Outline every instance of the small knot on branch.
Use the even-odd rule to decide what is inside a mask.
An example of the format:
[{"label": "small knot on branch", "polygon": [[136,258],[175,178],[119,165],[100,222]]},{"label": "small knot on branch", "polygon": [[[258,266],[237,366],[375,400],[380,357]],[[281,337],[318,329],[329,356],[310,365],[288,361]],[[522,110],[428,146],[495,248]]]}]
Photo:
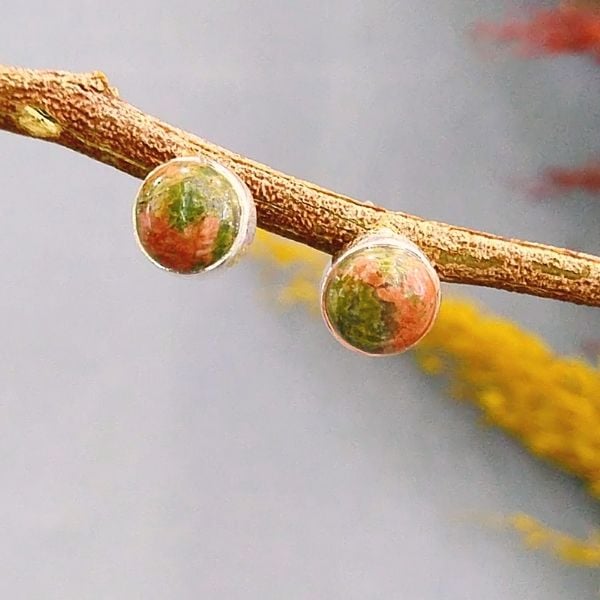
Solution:
[{"label": "small knot on branch", "polygon": [[110,86],[108,78],[103,72],[99,71],[95,71],[90,74],[90,79],[92,88],[99,92],[105,93],[118,98],[119,94],[117,88]]}]

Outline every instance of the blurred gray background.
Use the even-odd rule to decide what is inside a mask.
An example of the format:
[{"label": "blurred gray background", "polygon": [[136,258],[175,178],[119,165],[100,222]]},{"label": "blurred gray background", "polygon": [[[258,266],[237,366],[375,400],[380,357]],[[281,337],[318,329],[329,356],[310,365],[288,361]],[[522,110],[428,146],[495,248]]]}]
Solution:
[{"label": "blurred gray background", "polygon": [[[486,517],[525,511],[553,526],[584,536],[599,523],[600,510],[578,482],[537,461],[500,432],[481,427],[475,409],[449,401],[438,383],[421,375],[409,357],[377,361],[352,355],[330,339],[323,325],[300,310],[285,314],[272,308],[258,266],[249,260],[220,276],[191,282],[164,275],[139,254],[130,231],[130,209],[138,182],[110,168],[51,144],[0,134],[0,183],[3,219],[0,312],[0,598],[15,599],[395,599],[420,600],[581,599],[598,597],[598,572],[564,566],[546,555],[526,552],[515,536],[484,524]],[[516,5],[512,0],[353,1],[127,0],[32,1],[6,4],[0,22],[0,62],[31,67],[105,71],[124,98],[169,122],[280,169],[360,198],[431,218],[599,253],[600,202],[577,194],[549,202],[533,202],[520,191],[518,184],[549,164],[577,164],[600,152],[600,68],[583,58],[521,62],[483,54],[465,33],[474,20],[499,18]],[[494,310],[543,335],[561,352],[578,354],[582,339],[600,335],[598,316],[593,310],[493,291],[453,287],[452,291],[477,297]]]}]

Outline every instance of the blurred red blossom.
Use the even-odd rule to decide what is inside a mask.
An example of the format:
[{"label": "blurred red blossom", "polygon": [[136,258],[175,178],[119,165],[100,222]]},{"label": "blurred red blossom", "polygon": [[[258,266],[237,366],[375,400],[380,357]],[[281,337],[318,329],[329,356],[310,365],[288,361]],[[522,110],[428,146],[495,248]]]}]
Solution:
[{"label": "blurred red blossom", "polygon": [[546,55],[569,54],[589,54],[600,62],[600,9],[594,5],[569,2],[552,9],[541,9],[529,12],[520,18],[513,17],[500,24],[488,23],[478,23],[474,29],[474,36],[479,39],[491,39],[503,44],[512,45],[520,57],[531,58]]},{"label": "blurred red blossom", "polygon": [[569,167],[551,167],[546,169],[535,183],[529,187],[529,191],[535,196],[540,197],[545,197],[573,190],[578,190],[594,194],[600,193],[600,160],[596,160],[579,167],[567,168]]}]

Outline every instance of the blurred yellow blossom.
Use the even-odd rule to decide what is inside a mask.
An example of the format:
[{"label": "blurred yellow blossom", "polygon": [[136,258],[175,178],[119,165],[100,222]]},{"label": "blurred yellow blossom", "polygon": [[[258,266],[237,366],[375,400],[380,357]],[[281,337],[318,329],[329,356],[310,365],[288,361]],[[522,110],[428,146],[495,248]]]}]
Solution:
[{"label": "blurred yellow blossom", "polygon": [[[454,397],[471,401],[480,406],[488,422],[509,431],[534,453],[583,478],[595,495],[600,496],[600,371],[582,359],[562,357],[554,353],[541,339],[508,320],[488,314],[470,301],[448,298],[443,303],[438,320],[430,333],[414,351],[418,364],[427,374],[447,376]],[[278,297],[287,305],[298,303],[314,309],[318,301],[318,283],[327,257],[307,247],[261,232],[254,252],[257,257],[287,269],[289,276]]]},{"label": "blurred yellow blossom", "polygon": [[[283,285],[278,285],[277,299],[284,306],[301,305],[311,312],[317,313],[319,309],[319,282],[323,271],[328,259],[327,255],[309,247],[266,232],[262,230],[257,230],[256,240],[251,249],[252,255],[268,267],[264,272],[264,276],[271,282],[275,282],[278,276],[283,272]],[[278,270],[274,271],[271,266],[276,266]]]},{"label": "blurred yellow blossom", "polygon": [[[439,317],[432,331],[413,351],[419,366],[427,374],[447,377],[452,395],[456,398],[472,402],[481,408],[487,423],[500,427],[515,437],[534,454],[582,478],[595,496],[600,497],[600,371],[584,360],[560,356],[552,351],[540,338],[506,319],[488,314],[470,301],[448,298],[443,302]],[[270,266],[279,267],[274,273],[283,273],[284,285],[280,286],[279,301],[286,305],[299,304],[313,311],[318,311],[319,280],[329,257],[307,247],[261,231],[253,248],[254,256]],[[587,539],[580,540],[547,528],[532,518],[524,515],[517,515],[510,520],[511,526],[519,532],[530,546],[547,548],[563,560],[586,566],[600,567],[600,540],[597,534]],[[271,268],[269,277],[276,277]]]},{"label": "blurred yellow blossom", "polygon": [[561,533],[549,528],[530,516],[518,513],[509,520],[509,525],[521,534],[527,545],[533,549],[547,549],[563,561],[585,567],[600,567],[600,532],[595,531],[586,539],[580,539]]},{"label": "blurred yellow blossom", "polygon": [[458,398],[472,401],[481,407],[488,422],[503,428],[515,436],[532,452],[579,476],[587,482],[593,495],[600,496],[600,372],[584,360],[558,356],[539,338],[507,320],[487,314],[469,301],[446,299],[435,327],[415,351],[418,363],[427,371],[447,375],[451,381],[453,394]]}]

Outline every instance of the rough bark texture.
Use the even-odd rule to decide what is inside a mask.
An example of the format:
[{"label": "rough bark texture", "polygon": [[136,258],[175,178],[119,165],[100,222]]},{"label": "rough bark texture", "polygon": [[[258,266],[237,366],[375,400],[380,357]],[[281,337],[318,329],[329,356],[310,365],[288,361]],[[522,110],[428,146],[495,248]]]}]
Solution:
[{"label": "rough bark texture", "polygon": [[233,170],[247,183],[256,200],[259,224],[263,228],[334,255],[356,236],[372,228],[384,226],[403,234],[419,245],[431,260],[443,281],[492,287],[593,306],[600,306],[600,258],[560,248],[506,238],[431,221],[364,203],[281,173],[164,123],[121,100],[102,73],[78,74],[54,71],[37,71],[0,66],[0,129],[57,143],[77,151],[139,178],[143,178],[152,168],[173,157],[201,153],[219,161]]}]

